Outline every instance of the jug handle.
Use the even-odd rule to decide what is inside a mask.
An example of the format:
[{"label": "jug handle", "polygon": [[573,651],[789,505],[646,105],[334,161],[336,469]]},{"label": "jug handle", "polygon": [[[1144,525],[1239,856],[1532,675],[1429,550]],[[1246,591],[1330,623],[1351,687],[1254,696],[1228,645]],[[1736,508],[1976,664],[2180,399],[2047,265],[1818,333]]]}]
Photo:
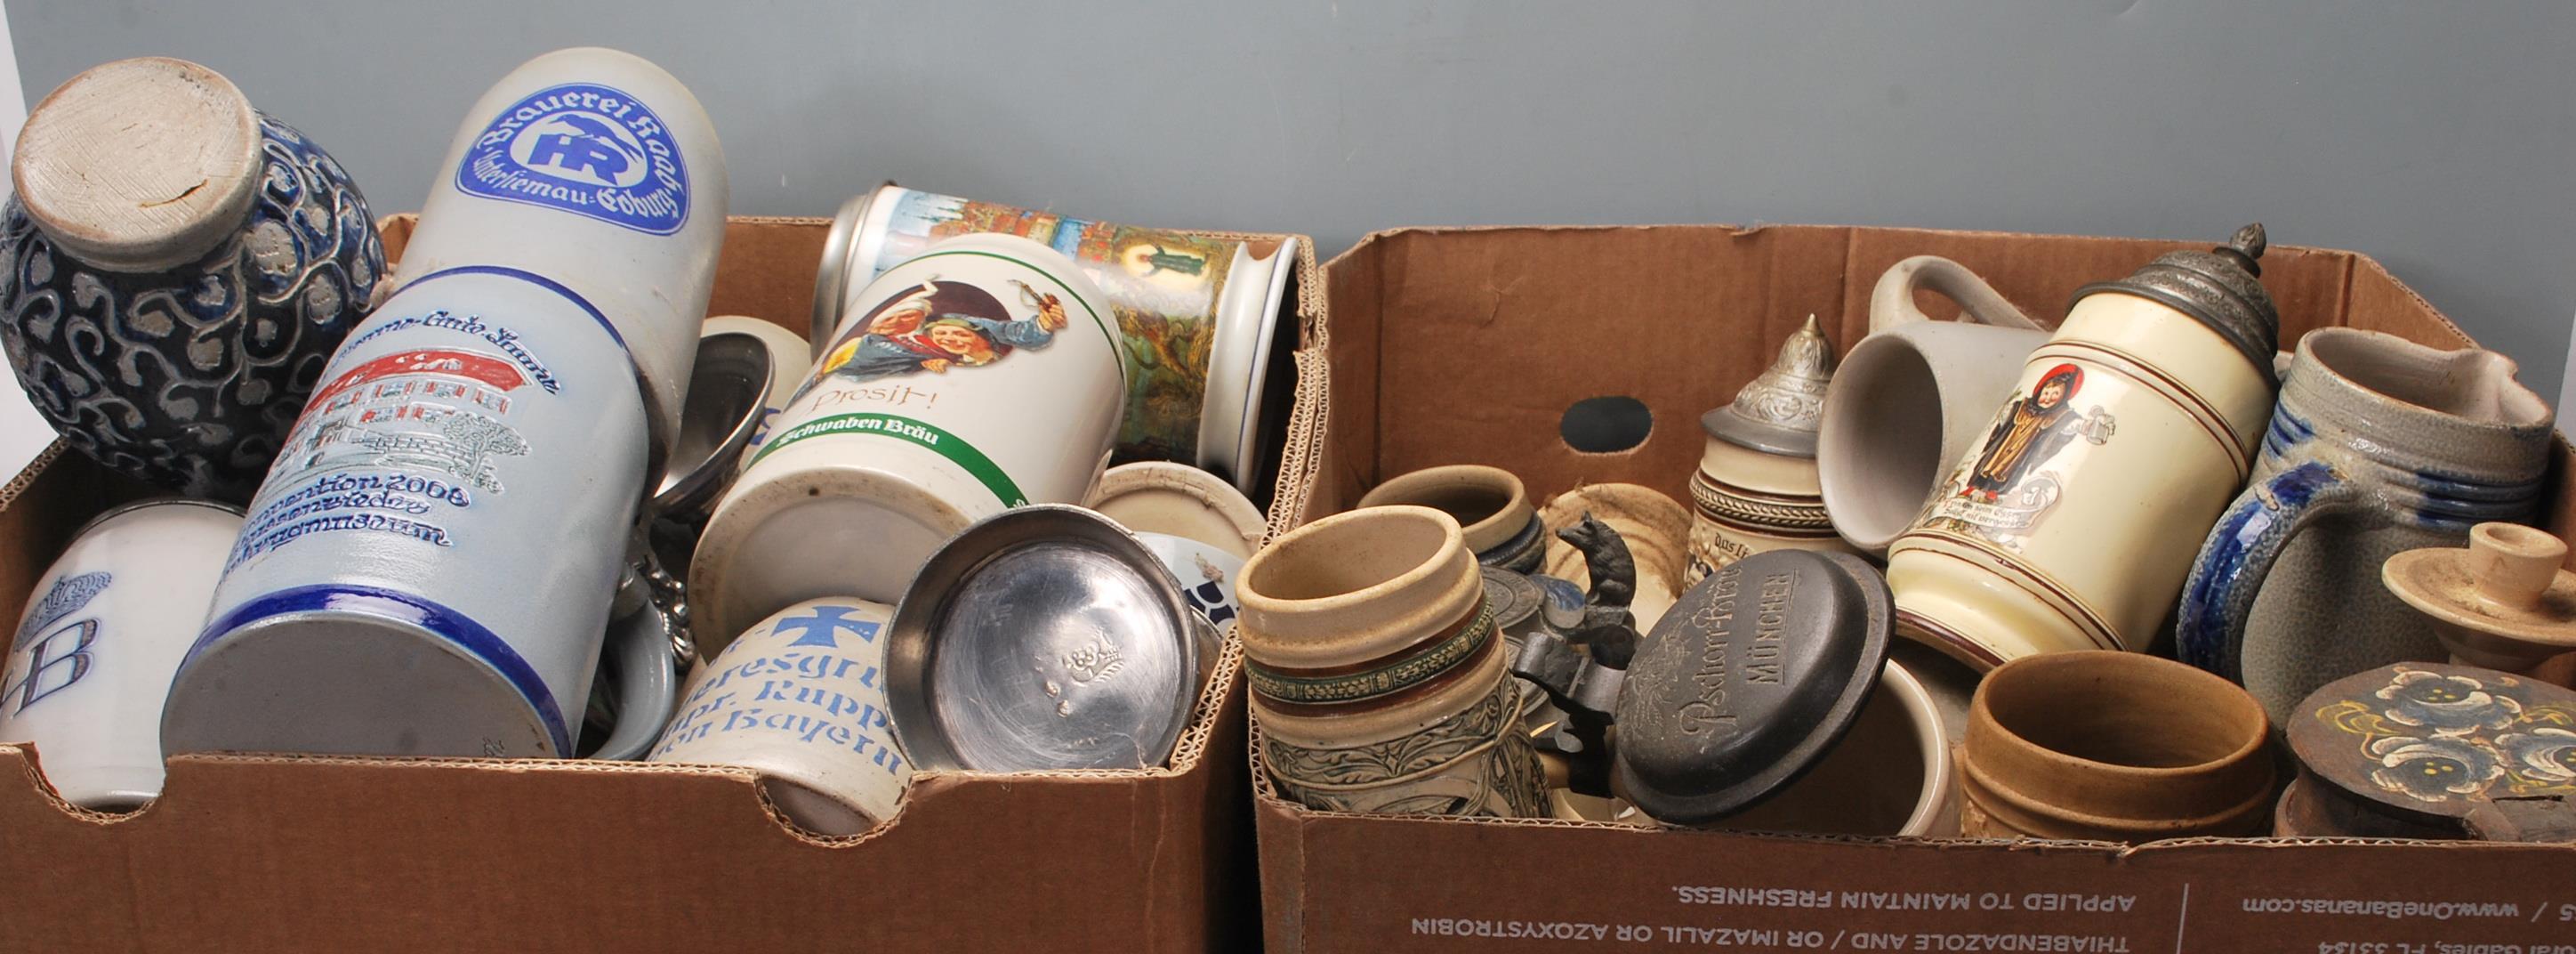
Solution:
[{"label": "jug handle", "polygon": [[2261,585],[2288,544],[2319,519],[2366,504],[2366,491],[2323,461],[2309,460],[2286,469],[2244,491],[2213,526],[2185,584],[2177,616],[2175,652],[2178,659],[2241,684],[2239,645]]},{"label": "jug handle", "polygon": [[1963,320],[2001,327],[2037,329],[2041,327],[1973,272],[1953,260],[1933,255],[1918,255],[1901,260],[1884,272],[1874,287],[1870,301],[1870,333],[1875,333],[1906,323],[1932,320],[1916,307],[1913,297],[1917,289],[1927,287],[1960,304]]}]

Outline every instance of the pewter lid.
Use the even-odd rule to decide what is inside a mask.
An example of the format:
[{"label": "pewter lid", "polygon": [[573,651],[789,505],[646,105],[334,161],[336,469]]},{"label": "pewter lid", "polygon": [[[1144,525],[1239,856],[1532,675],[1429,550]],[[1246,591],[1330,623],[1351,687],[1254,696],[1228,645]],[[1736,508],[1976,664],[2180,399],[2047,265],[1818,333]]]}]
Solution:
[{"label": "pewter lid", "polygon": [[888,709],[898,743],[918,769],[996,771],[1141,768],[1166,761],[1188,723],[1207,668],[1215,658],[1215,635],[1156,556],[1131,534],[1098,513],[1067,505],[1031,505],[1004,511],[970,526],[941,546],[920,569],[888,624]]},{"label": "pewter lid", "polygon": [[2276,306],[2261,283],[2259,259],[2268,247],[2264,228],[2258,221],[2239,228],[2227,244],[2207,252],[2180,251],[2163,254],[2124,279],[2088,284],[2079,288],[2070,303],[2100,292],[2116,292],[2153,300],[2195,318],[2221,335],[2254,364],[2267,381],[2276,381],[2272,369],[2280,323]]},{"label": "pewter lid", "polygon": [[820,359],[831,345],[854,275],[862,284],[874,275],[857,275],[857,269],[867,266],[851,261],[860,244],[861,232],[874,198],[895,182],[888,180],[849,199],[840,207],[826,235],[819,262],[810,310],[808,341],[814,358]]},{"label": "pewter lid", "polygon": [[1479,566],[1483,579],[1484,597],[1492,612],[1494,626],[1508,636],[1515,636],[1539,614],[1545,595],[1537,581],[1521,573],[1492,566]]},{"label": "pewter lid", "polygon": [[1707,412],[1701,418],[1702,427],[1713,437],[1761,452],[1811,458],[1815,455],[1824,398],[1835,364],[1830,342],[1822,335],[1816,316],[1810,313],[1805,324],[1784,341],[1772,365],[1743,387],[1730,404]]},{"label": "pewter lid", "polygon": [[1777,549],[1748,556],[1713,573],[1678,599],[1638,649],[1615,707],[1619,738],[1614,766],[1622,790],[1640,807],[1659,820],[1679,824],[1706,824],[1753,806],[1795,781],[1839,741],[1874,690],[1887,654],[1892,622],[1892,601],[1886,581],[1865,561],[1846,554]]},{"label": "pewter lid", "polygon": [[698,343],[677,437],[650,503],[654,513],[687,516],[712,505],[739,470],[738,461],[762,420],[772,379],[770,349],[760,338],[746,332],[719,332],[703,336]]}]

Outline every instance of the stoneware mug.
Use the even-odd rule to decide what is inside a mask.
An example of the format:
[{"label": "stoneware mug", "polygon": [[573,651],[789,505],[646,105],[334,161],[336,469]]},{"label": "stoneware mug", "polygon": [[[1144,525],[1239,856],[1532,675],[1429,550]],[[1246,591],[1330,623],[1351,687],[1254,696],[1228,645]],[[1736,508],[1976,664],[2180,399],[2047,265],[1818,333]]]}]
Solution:
[{"label": "stoneware mug", "polygon": [[1961,827],[1966,836],[2140,841],[2191,836],[2249,836],[2268,830],[2274,806],[2275,767],[2269,748],[2270,724],[2259,707],[2241,688],[2192,667],[2139,653],[2082,651],[2022,657],[1989,672],[1975,694],[1957,768],[1962,790]]},{"label": "stoneware mug", "polygon": [[366,202],[339,164],[302,133],[257,111],[229,80],[202,66],[172,58],[118,60],[83,72],[52,92],[28,114],[11,166],[15,192],[0,217],[0,343],[32,403],[71,445],[109,468],[180,493],[238,503],[249,499],[333,351],[379,296],[386,256]]},{"label": "stoneware mug", "polygon": [[1462,527],[1465,542],[1481,564],[1527,573],[1537,571],[1544,552],[1545,532],[1520,479],[1507,470],[1483,465],[1462,464],[1424,468],[1389,479],[1365,493],[1356,505],[1360,508],[1391,505],[1423,505],[1446,512]]},{"label": "stoneware mug", "polygon": [[858,833],[893,816],[912,768],[895,745],[886,703],[883,631],[893,608],[864,600],[836,597],[799,602],[767,618],[733,640],[694,680],[647,760],[747,767],[761,771],[771,799],[788,818],[811,831],[834,835]]},{"label": "stoneware mug", "polygon": [[2516,364],[2501,354],[2474,348],[2444,351],[2369,330],[2327,327],[2300,339],[2250,483],[2210,530],[2182,596],[2176,632],[2177,657],[2245,685],[2278,722],[2315,689],[2352,673],[2400,661],[2440,659],[2445,653],[2429,620],[2391,593],[2382,582],[2382,564],[2407,549],[2462,546],[2480,521],[2529,522],[2537,514],[2554,423],[2548,403],[2514,379]]},{"label": "stoneware mug", "polygon": [[1252,687],[1251,710],[1262,735],[1257,757],[1290,798],[1317,809],[1395,814],[1543,817],[1548,814],[1540,767],[1528,737],[1516,730],[1522,709],[1517,682],[1506,677],[1504,640],[1496,634],[1477,563],[1453,517],[1426,506],[1392,505],[1366,508],[1317,521],[1281,537],[1246,564],[1238,591],[1245,612],[1240,625]]},{"label": "stoneware mug", "polygon": [[[1835,531],[1855,547],[1881,554],[1925,508],[1952,467],[1991,420],[1994,406],[2010,391],[2030,353],[2048,340],[2048,333],[1966,268],[1946,258],[1922,254],[1899,262],[1881,276],[1871,298],[1870,333],[1850,349],[1827,388],[1815,453],[1822,503]],[[1919,311],[1913,296],[1919,288],[1937,291],[1962,306],[1957,322],[1935,322]]]},{"label": "stoneware mug", "polygon": [[225,554],[242,523],[239,511],[226,505],[179,499],[157,499],[115,507],[90,521],[37,582],[0,669],[0,743],[34,743],[43,776],[64,800],[85,808],[112,811],[134,808],[158,796],[164,775],[159,729],[162,701],[213,596]]},{"label": "stoneware mug", "polygon": [[855,291],[848,319],[737,481],[717,504],[692,560],[688,592],[705,637],[723,641],[788,604],[829,595],[852,595],[890,605],[898,604],[921,565],[949,538],[978,520],[1029,503],[1078,503],[1096,486],[1118,427],[1124,380],[1114,319],[1099,291],[1061,254],[1017,236],[975,234],[947,240]]},{"label": "stoneware mug", "polygon": [[1936,698],[1907,668],[1892,659],[1886,662],[1875,690],[1841,740],[1798,779],[1764,801],[1715,826],[1732,830],[1875,836],[1940,837],[1957,835],[1958,815],[1951,747]]}]

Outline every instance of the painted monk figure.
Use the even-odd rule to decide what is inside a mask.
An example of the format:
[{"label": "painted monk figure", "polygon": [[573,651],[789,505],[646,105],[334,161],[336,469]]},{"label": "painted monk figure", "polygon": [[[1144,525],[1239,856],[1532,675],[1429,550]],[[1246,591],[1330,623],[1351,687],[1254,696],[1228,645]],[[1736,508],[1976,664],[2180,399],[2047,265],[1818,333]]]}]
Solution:
[{"label": "painted monk figure", "polygon": [[2080,435],[2096,445],[2108,439],[2112,421],[2098,409],[2085,415],[2074,414],[2069,402],[2082,386],[2082,369],[2070,363],[2051,368],[2026,396],[2015,397],[1995,425],[1972,468],[1960,496],[1992,503],[2013,490],[2035,467],[2051,458],[2069,441]]}]

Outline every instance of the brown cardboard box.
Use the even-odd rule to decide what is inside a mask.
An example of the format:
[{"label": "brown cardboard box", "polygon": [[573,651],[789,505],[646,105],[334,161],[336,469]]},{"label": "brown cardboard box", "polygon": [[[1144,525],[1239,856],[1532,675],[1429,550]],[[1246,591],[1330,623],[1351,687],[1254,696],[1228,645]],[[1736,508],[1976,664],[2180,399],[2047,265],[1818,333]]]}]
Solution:
[{"label": "brown cardboard box", "polygon": [[[867,835],[825,840],[781,823],[749,771],[564,761],[367,760],[334,758],[188,757],[172,761],[162,798],[131,816],[102,815],[65,806],[41,783],[33,750],[0,745],[0,862],[16,875],[0,893],[0,942],[13,949],[63,951],[1075,950],[1191,951],[1248,947],[1254,919],[1238,649],[1230,647],[1170,767],[1140,772],[919,775],[896,818]],[[57,444],[0,492],[0,618],[16,619],[28,591],[77,525],[110,503],[142,492]],[[802,331],[826,220],[737,218],[729,227],[711,310],[760,316]],[[1310,251],[1298,263],[1300,326],[1313,321],[1319,288]],[[411,224],[402,216],[385,223],[389,249],[397,254]]]},{"label": "brown cardboard box", "polygon": [[[1538,950],[2275,951],[2364,954],[2576,951],[2576,846],[2199,840],[2139,846],[1821,839],[1646,830],[1540,820],[1421,819],[1312,812],[1280,799],[1265,773],[1255,772],[1266,937],[1273,952]],[[1766,366],[1781,339],[1814,312],[1840,347],[1864,333],[1869,288],[1890,263],[1929,252],[1959,259],[2036,317],[2055,322],[2078,284],[2123,275],[2161,251],[2211,244],[1867,228],[1711,227],[1402,229],[1374,235],[1327,266],[1329,394],[1323,442],[1289,454],[1315,481],[1293,523],[1338,512],[1379,478],[1430,465],[1470,462],[1513,468],[1539,501],[1583,482],[1632,481],[1662,488],[1681,501],[1704,440],[1695,420]],[[2347,252],[2274,246],[2263,261],[2265,282],[2281,306],[2284,342],[2324,324],[2371,328],[2447,348],[2469,343],[2459,330],[2371,259]],[[1558,437],[1560,416],[1575,400],[1624,393],[1645,402],[1656,424],[1641,447],[1609,455],[1574,452]],[[2576,510],[2561,444],[2550,528],[2564,535]]]}]

